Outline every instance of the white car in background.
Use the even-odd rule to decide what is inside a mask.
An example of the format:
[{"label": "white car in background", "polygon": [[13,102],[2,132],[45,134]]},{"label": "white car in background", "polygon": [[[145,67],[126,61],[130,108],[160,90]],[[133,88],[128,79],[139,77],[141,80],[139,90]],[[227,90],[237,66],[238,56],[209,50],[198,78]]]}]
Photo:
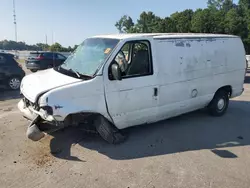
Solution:
[{"label": "white car in background", "polygon": [[246,55],[247,63],[247,68],[250,67],[250,55]]}]

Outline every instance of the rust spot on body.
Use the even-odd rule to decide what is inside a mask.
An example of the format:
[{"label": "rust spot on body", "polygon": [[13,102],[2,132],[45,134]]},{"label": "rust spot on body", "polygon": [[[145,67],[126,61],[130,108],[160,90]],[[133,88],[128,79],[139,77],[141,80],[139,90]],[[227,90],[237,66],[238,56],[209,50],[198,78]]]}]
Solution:
[{"label": "rust spot on body", "polygon": [[180,47],[184,47],[184,45],[185,47],[184,42],[177,42],[175,45],[175,46]]}]

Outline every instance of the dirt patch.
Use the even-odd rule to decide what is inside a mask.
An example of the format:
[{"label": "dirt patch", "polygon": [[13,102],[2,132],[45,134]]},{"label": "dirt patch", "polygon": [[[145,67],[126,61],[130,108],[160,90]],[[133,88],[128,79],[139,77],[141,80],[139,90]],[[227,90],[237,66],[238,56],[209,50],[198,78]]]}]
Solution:
[{"label": "dirt patch", "polygon": [[[33,157],[32,157],[36,165],[40,167],[51,166],[51,164],[55,162],[55,158],[54,157],[51,153],[50,148],[50,142],[51,138],[50,137],[46,137],[38,143],[39,145],[36,152],[34,153]],[[36,144],[35,142],[34,144]]]},{"label": "dirt patch", "polygon": [[35,164],[40,167],[48,166],[52,165],[50,164],[54,162],[53,161],[52,156],[51,156],[48,154],[43,154],[45,155],[41,155],[40,158],[39,158],[35,160]]},{"label": "dirt patch", "polygon": [[28,155],[27,158],[26,158],[29,163],[41,168],[44,167],[52,166],[52,165],[55,161],[55,157],[51,154],[50,147],[50,142],[51,138],[49,137],[45,137],[45,138],[38,142],[33,142],[29,140],[27,140],[27,145],[28,145],[25,150],[26,150],[26,155]]},{"label": "dirt patch", "polygon": [[7,107],[9,108],[4,108],[3,110],[4,112],[8,112],[13,110],[13,107]]}]

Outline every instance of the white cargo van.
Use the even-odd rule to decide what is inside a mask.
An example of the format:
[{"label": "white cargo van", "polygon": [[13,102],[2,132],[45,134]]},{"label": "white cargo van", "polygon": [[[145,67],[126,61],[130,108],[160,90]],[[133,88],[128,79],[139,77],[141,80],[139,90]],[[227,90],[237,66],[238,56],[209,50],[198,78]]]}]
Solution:
[{"label": "white cargo van", "polygon": [[21,82],[21,92],[24,97],[18,104],[20,110],[26,118],[32,120],[27,130],[27,136],[34,141],[41,139],[44,135],[42,122],[46,121],[58,128],[90,122],[103,138],[110,143],[118,143],[125,139],[120,130],[132,126],[155,122],[202,108],[207,108],[210,113],[215,116],[221,116],[226,112],[230,98],[236,97],[242,94],[246,67],[245,51],[241,40],[238,36],[207,34],[156,34],[126,34],[97,36],[86,39],[66,61],[63,65],[28,75]]}]

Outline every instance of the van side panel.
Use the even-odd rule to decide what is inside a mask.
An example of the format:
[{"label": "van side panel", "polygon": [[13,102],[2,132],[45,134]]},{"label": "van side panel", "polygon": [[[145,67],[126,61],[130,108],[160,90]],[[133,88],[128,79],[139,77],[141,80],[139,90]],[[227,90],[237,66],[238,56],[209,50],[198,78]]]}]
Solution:
[{"label": "van side panel", "polygon": [[160,84],[159,89],[159,119],[170,117],[205,107],[212,99],[216,91],[220,88],[228,85],[232,87],[232,97],[234,97],[241,94],[243,88],[245,71],[245,54],[243,44],[239,38],[190,38],[186,39],[155,39],[155,43],[157,63],[160,71],[158,75]]},{"label": "van side panel", "polygon": [[105,100],[103,81],[102,76],[96,76],[94,79],[83,81],[53,89],[41,96],[39,103],[39,107],[46,106],[51,106],[53,109],[53,114],[54,118],[58,121],[64,121],[67,116],[71,114],[84,113],[98,113],[102,115],[112,122],[112,120],[109,115],[107,111]]}]

